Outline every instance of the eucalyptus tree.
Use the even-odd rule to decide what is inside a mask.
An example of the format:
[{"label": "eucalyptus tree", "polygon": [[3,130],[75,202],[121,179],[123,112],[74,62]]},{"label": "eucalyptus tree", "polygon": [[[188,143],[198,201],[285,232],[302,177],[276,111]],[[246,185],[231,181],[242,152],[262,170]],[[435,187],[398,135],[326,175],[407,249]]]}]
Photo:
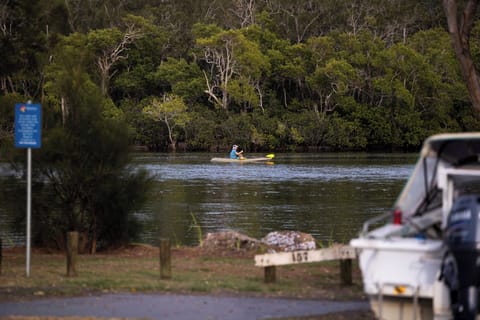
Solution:
[{"label": "eucalyptus tree", "polygon": [[255,0],[235,0],[233,3],[234,7],[231,10],[234,16],[236,16],[239,21],[240,28],[251,26],[256,24],[256,13],[257,9]]},{"label": "eucalyptus tree", "polygon": [[224,110],[228,110],[229,99],[228,94],[228,85],[234,74],[237,62],[233,52],[238,32],[233,31],[226,32],[218,29],[217,34],[211,34],[203,38],[199,37],[196,41],[200,52],[203,56],[202,59],[206,62],[207,70],[203,70],[205,78],[206,86],[205,92],[214,103]]},{"label": "eucalyptus tree", "polygon": [[[170,54],[173,45],[171,39],[176,37],[157,22],[156,18],[152,17],[146,19],[135,16],[129,16],[125,19],[134,24],[140,31],[142,35],[129,45],[124,57],[115,64],[108,92],[114,103],[124,114],[130,128],[129,132],[133,143],[148,146],[154,150],[159,150],[159,137],[163,136],[164,131],[159,128],[142,113],[145,97],[160,95],[170,92],[168,83],[157,76],[157,69]],[[203,81],[203,76],[199,79]]]},{"label": "eucalyptus tree", "polygon": [[[205,83],[204,77],[201,70],[197,64],[193,62],[188,62],[184,59],[177,59],[169,57],[158,66],[155,72],[152,73],[152,79],[156,84],[158,89],[155,95],[163,95],[162,98],[157,98],[155,103],[158,107],[153,107],[153,102],[148,98],[142,101],[142,118],[143,116],[149,125],[152,119],[155,124],[151,124],[158,127],[158,123],[164,124],[168,131],[164,135],[160,127],[150,131],[148,139],[156,143],[149,143],[152,145],[161,145],[162,139],[168,140],[170,145],[175,148],[177,140],[177,136],[181,134],[189,135],[188,142],[196,149],[201,145],[205,147],[204,143],[206,132],[210,132],[212,138],[213,136],[211,129],[214,116],[206,113],[203,107],[202,112],[194,113],[196,108],[207,102],[203,92]],[[176,105],[170,102],[160,107],[163,98],[173,99],[178,103],[179,109],[171,109],[172,120],[164,113],[165,117],[159,117],[160,110],[166,113],[168,104],[172,106]],[[180,125],[179,119],[174,119],[173,112],[181,109],[184,114],[180,117],[189,118],[196,118],[195,122],[190,122]],[[136,131],[143,131],[146,126],[144,124],[141,129],[139,126]],[[149,114],[144,111],[150,109]],[[205,119],[210,116],[213,119]],[[156,115],[152,117],[152,113]]]},{"label": "eucalyptus tree", "polygon": [[249,27],[241,30],[246,39],[245,43],[239,49],[238,60],[239,62],[238,71],[235,78],[232,82],[231,97],[240,107],[240,111],[248,111],[258,107],[265,113],[264,98],[266,88],[264,84],[271,71],[269,57],[262,52],[260,43],[254,39],[249,38],[249,32],[253,27]]},{"label": "eucalyptus tree", "polygon": [[[137,102],[151,95],[155,95],[165,90],[163,83],[157,79],[156,73],[158,66],[172,54],[170,50],[174,46],[171,39],[176,36],[168,31],[153,18],[143,19],[145,18],[134,16],[129,16],[125,20],[139,30],[141,36],[129,45],[122,58],[114,66],[114,73],[110,83],[109,94],[117,105],[121,105],[123,98]],[[141,108],[136,111],[141,114]]]},{"label": "eucalyptus tree", "polygon": [[373,55],[376,49],[362,31],[356,35],[349,33],[333,32],[329,35],[310,38],[306,43],[304,48],[306,60],[305,65],[307,72],[305,79],[306,86],[304,103],[308,108],[302,111],[298,116],[295,123],[308,145],[319,148],[327,146],[338,148],[363,148],[366,144],[366,135],[360,123],[355,114],[362,105],[360,93],[366,90],[368,58],[366,52]]},{"label": "eucalyptus tree", "polygon": [[419,145],[427,135],[426,129],[423,124],[422,117],[422,113],[418,105],[418,91],[423,84],[420,82],[425,79],[419,79],[428,68],[421,56],[409,48],[401,44],[399,44],[386,49],[380,53],[375,60],[375,64],[378,74],[373,80],[373,84],[378,100],[377,106],[382,108],[391,130],[390,136],[392,140],[392,145],[398,147],[411,146],[415,146]]},{"label": "eucalyptus tree", "polygon": [[314,110],[317,113],[324,113],[333,112],[338,105],[344,103],[345,98],[351,96],[355,82],[358,82],[358,78],[357,70],[345,60],[332,58],[332,59],[327,60],[323,66],[318,66],[313,73],[307,77],[307,83],[319,96],[318,105],[316,102]]},{"label": "eucalyptus tree", "polygon": [[210,26],[198,26],[198,28],[208,32],[202,36],[202,33],[196,40],[196,50],[202,55],[201,60],[206,65],[203,69],[206,88],[205,92],[217,106],[226,111],[232,109],[230,104],[233,98],[238,105],[250,106],[257,102],[254,96],[255,88],[263,72],[268,69],[268,59],[261,51],[257,43],[249,40],[242,32],[242,30],[223,30]]},{"label": "eucalyptus tree", "polygon": [[286,92],[284,85],[284,76],[281,71],[281,66],[285,64],[287,60],[286,53],[287,49],[291,46],[289,41],[279,36],[273,32],[263,23],[242,29],[243,34],[252,42],[257,44],[262,54],[257,58],[262,64],[256,64],[262,68],[257,67],[255,72],[256,76],[251,78],[251,82],[256,92],[258,99],[258,109],[264,114],[274,115],[272,112],[280,112],[281,104],[277,99],[283,99],[282,97]]},{"label": "eucalyptus tree", "polygon": [[191,120],[191,116],[187,113],[187,107],[182,98],[174,95],[164,94],[160,99],[156,98],[153,98],[150,104],[143,108],[143,113],[156,122],[161,122],[167,127],[168,133],[168,137],[172,150],[175,151],[179,132],[177,130],[184,130],[187,125]]},{"label": "eucalyptus tree", "polygon": [[291,108],[290,103],[291,101],[296,99],[304,101],[306,89],[305,76],[310,73],[307,59],[305,59],[307,50],[305,44],[294,44],[285,47],[277,57],[281,59],[278,61],[276,73],[281,81],[282,99],[285,108],[287,109]]},{"label": "eucalyptus tree", "polygon": [[473,107],[477,112],[480,112],[480,77],[471,54],[470,41],[470,35],[475,23],[477,16],[478,0],[467,0],[463,8],[463,11],[459,12],[457,1],[453,0],[443,0],[443,4],[448,24],[448,30],[453,48],[458,60],[468,89]]},{"label": "eucalyptus tree", "polygon": [[[425,127],[433,132],[446,131],[455,131],[468,130],[463,124],[468,118],[472,118],[475,112],[471,107],[468,91],[466,87],[457,61],[453,50],[444,50],[450,46],[450,41],[448,33],[442,28],[437,28],[418,32],[408,39],[407,45],[423,57],[426,65],[425,70],[421,76],[421,84],[418,88],[417,99],[418,108],[422,110]],[[470,130],[474,129],[470,126]]]},{"label": "eucalyptus tree", "polygon": [[100,86],[103,95],[108,95],[109,84],[110,80],[115,73],[114,66],[124,59],[128,58],[128,49],[135,41],[143,36],[143,26],[146,22],[143,18],[139,17],[130,16],[125,19],[125,30],[122,31],[116,27],[105,29],[99,29],[90,31],[87,35],[87,40],[88,46],[95,56],[95,63],[99,70]]}]

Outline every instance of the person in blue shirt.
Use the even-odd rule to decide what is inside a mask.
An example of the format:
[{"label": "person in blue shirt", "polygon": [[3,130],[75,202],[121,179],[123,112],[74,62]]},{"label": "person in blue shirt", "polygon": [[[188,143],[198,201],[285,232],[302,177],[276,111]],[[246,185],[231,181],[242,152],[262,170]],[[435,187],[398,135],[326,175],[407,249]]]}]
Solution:
[{"label": "person in blue shirt", "polygon": [[232,146],[232,150],[230,152],[230,158],[233,159],[243,159],[243,150],[238,150],[239,146],[235,144]]}]

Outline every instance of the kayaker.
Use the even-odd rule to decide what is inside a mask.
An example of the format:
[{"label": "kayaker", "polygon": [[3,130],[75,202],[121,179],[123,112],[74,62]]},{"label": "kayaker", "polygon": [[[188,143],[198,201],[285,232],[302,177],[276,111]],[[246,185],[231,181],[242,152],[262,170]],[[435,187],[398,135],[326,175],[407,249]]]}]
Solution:
[{"label": "kayaker", "polygon": [[243,150],[236,150],[239,148],[238,145],[234,144],[230,153],[230,158],[233,159],[243,159]]},{"label": "kayaker", "polygon": [[238,146],[236,151],[238,156],[241,158],[239,159],[244,159],[243,153],[243,149],[239,146]]}]

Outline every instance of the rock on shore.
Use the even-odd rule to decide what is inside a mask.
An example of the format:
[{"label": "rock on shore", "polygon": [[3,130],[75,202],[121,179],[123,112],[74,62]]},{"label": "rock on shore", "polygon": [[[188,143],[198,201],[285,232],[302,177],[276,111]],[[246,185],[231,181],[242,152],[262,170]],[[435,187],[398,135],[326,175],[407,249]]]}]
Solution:
[{"label": "rock on shore", "polygon": [[268,233],[265,237],[260,240],[247,236],[236,231],[226,231],[206,234],[203,240],[203,246],[208,249],[221,248],[239,249],[246,250],[255,250],[261,247],[266,248],[269,252],[286,251],[309,250],[316,249],[316,240],[309,234],[297,231],[277,231]]}]

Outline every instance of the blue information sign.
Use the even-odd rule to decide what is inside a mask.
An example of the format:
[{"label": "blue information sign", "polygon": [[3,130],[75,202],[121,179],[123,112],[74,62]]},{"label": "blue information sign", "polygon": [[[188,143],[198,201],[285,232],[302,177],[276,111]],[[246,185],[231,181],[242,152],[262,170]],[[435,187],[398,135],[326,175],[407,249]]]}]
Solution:
[{"label": "blue information sign", "polygon": [[15,133],[14,135],[16,148],[41,148],[41,104],[21,103],[17,103],[15,106]]}]

